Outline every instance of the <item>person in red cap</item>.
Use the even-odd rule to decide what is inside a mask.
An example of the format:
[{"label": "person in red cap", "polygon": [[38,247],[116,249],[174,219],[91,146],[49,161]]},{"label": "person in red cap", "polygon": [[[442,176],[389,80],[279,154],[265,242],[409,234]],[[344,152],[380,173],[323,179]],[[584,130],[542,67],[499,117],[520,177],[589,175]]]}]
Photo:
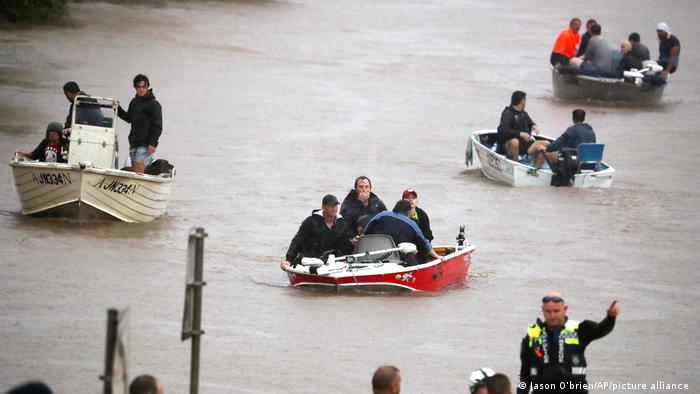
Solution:
[{"label": "person in red cap", "polygon": [[410,188],[403,191],[402,199],[408,200],[411,204],[411,210],[408,216],[417,223],[424,236],[428,241],[432,242],[434,238],[430,227],[430,223],[429,218],[426,212],[417,206],[418,199],[416,191]]}]

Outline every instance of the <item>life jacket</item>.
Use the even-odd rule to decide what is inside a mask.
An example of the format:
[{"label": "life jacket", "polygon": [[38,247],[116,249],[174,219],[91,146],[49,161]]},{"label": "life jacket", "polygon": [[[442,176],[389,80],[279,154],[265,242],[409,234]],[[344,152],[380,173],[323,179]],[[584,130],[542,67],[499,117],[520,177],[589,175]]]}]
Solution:
[{"label": "life jacket", "polygon": [[579,336],[579,321],[567,320],[558,337],[558,354],[551,354],[546,331],[543,323],[539,318],[536,323],[529,325],[527,334],[529,339],[530,375],[533,383],[541,384],[567,382],[575,385],[585,383],[586,368],[587,364],[584,355],[585,348],[581,346]]}]

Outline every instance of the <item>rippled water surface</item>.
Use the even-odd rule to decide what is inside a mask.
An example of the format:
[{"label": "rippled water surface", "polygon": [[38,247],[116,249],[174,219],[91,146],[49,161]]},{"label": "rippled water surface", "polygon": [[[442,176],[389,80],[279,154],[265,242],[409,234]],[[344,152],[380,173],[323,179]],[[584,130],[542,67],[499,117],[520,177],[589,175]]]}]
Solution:
[{"label": "rippled water surface", "polygon": [[[692,74],[699,57],[692,40],[700,35],[696,19],[700,12],[697,2],[650,3],[593,1],[583,5],[544,1],[518,3],[438,0],[416,1],[173,2],[146,7],[108,3],[70,3],[70,21],[33,28],[0,31],[0,152],[8,162],[15,149],[29,150],[39,141],[48,122],[64,120],[68,106],[60,87],[73,79],[88,93],[130,101],[134,74],[146,73],[164,110],[164,131],[157,155],[174,163],[178,170],[168,215],[153,224],[133,225],[115,222],[85,223],[22,217],[9,166],[0,167],[0,392],[29,378],[41,378],[59,393],[100,391],[107,307],[131,307],[131,376],[151,372],[163,380],[169,393],[187,392],[189,374],[189,342],[180,342],[187,230],[196,225],[207,229],[201,381],[201,393],[326,392],[367,393],[373,369],[386,362],[400,366],[405,393],[466,393],[469,371],[487,365],[517,380],[520,340],[539,313],[538,298],[550,288],[564,292],[572,319],[602,319],[611,300],[618,299],[621,311],[614,333],[588,348],[589,381],[689,383],[691,393],[700,390],[696,369],[700,300],[697,265],[700,191],[695,175],[700,159],[696,148],[700,79]],[[343,198],[359,174],[370,175],[376,193],[391,207],[406,187],[414,187],[431,219],[437,243],[453,243],[459,224],[467,224],[468,237],[477,247],[467,288],[425,295],[338,294],[292,290],[277,265],[298,225],[328,192]],[[559,135],[569,124],[571,110],[581,105],[606,148],[606,160],[617,169],[614,186],[607,190],[511,188],[494,184],[464,165],[464,147],[469,131],[494,127],[515,88],[529,92],[528,111],[546,134]],[[547,60],[555,36],[573,16],[597,18],[612,47],[637,30],[656,56],[655,23],[666,20],[683,44],[680,70],[673,76],[660,106],[648,107],[553,100]],[[126,146],[127,125],[120,123],[122,146]]]}]

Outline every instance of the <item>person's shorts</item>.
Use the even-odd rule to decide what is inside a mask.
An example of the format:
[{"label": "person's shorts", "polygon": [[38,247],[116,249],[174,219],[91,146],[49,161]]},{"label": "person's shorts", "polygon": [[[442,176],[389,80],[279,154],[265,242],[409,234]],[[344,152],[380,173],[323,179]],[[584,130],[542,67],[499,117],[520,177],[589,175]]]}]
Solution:
[{"label": "person's shorts", "polygon": [[145,166],[149,165],[153,160],[153,155],[148,152],[148,147],[138,147],[136,148],[130,148],[129,151],[130,159],[132,164],[139,161],[143,162]]}]

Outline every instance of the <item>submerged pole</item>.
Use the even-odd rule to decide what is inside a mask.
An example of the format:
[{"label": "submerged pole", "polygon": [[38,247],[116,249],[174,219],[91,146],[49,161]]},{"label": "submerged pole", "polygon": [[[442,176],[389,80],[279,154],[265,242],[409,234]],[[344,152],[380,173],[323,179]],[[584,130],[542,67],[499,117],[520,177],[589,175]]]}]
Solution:
[{"label": "submerged pole", "polygon": [[199,378],[200,353],[201,337],[204,333],[201,329],[202,290],[202,288],[205,284],[203,281],[203,267],[204,239],[207,235],[204,229],[200,227],[195,229],[194,238],[195,236],[194,264],[194,280],[190,285],[193,289],[192,331],[191,332],[192,340],[191,363],[190,394],[198,394]]}]

